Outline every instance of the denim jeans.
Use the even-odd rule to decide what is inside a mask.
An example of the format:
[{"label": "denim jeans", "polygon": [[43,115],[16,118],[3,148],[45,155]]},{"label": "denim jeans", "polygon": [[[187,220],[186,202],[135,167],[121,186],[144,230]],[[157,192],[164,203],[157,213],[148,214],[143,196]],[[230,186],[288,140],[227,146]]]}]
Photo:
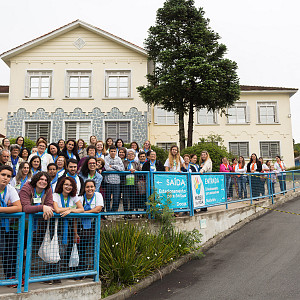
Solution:
[{"label": "denim jeans", "polygon": [[246,189],[247,176],[243,175],[241,175],[241,176],[237,178],[238,186],[238,188],[239,198],[243,198],[243,193],[244,195],[244,199],[248,198],[247,197],[247,187]]},{"label": "denim jeans", "polygon": [[[120,199],[120,184],[111,184],[107,183],[106,186],[106,195],[105,203],[106,211],[109,212],[114,211],[118,211],[119,207]],[[111,196],[111,194],[113,199],[112,208],[110,208]]]}]

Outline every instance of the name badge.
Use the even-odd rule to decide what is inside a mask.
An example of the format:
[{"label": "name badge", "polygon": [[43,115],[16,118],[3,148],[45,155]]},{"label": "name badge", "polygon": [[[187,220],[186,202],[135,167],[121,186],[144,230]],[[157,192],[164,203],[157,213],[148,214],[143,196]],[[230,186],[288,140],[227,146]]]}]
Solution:
[{"label": "name badge", "polygon": [[41,204],[41,198],[39,197],[37,198],[33,198],[33,203],[36,204]]}]

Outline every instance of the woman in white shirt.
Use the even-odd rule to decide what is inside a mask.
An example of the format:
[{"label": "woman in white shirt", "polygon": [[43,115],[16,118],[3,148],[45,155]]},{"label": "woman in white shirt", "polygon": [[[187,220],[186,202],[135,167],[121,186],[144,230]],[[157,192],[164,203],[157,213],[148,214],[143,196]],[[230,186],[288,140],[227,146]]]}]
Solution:
[{"label": "woman in white shirt", "polygon": [[[242,175],[237,175],[238,189],[239,199],[245,199],[247,198],[247,190],[246,186],[247,180],[247,176],[245,175],[247,171],[247,166],[246,164],[243,156],[240,156],[237,164],[235,167],[235,168],[234,172],[239,173]],[[244,198],[243,197],[244,194]]]},{"label": "woman in white shirt", "polygon": [[175,145],[171,147],[169,151],[169,156],[164,165],[165,167],[165,171],[170,172],[181,172],[181,168],[184,161],[182,157],[180,155],[178,146]]},{"label": "woman in white shirt", "polygon": [[35,154],[31,154],[28,159],[29,160],[34,156],[36,155],[40,157],[41,159],[41,170],[45,172],[47,172],[47,165],[54,162],[52,157],[51,154],[46,153],[47,144],[44,140],[40,140],[37,145],[37,151]]},{"label": "woman in white shirt", "polygon": [[32,174],[31,169],[30,171],[30,166],[28,162],[22,162],[19,167],[18,173],[17,173],[16,177],[13,178],[10,183],[17,191],[19,193],[23,186],[26,182],[31,180]]},{"label": "woman in white shirt", "polygon": [[286,173],[283,171],[286,171],[286,166],[284,162],[284,161],[281,160],[280,156],[276,156],[276,161],[274,165],[275,171],[276,169],[279,173],[278,174],[278,179],[280,186],[281,192],[286,191]]},{"label": "woman in white shirt", "polygon": [[[80,239],[80,243],[78,245],[78,252],[80,260],[78,270],[82,271],[87,270],[88,266],[89,258],[87,250],[91,242],[93,242],[95,238],[95,230],[96,230],[95,226],[96,222],[93,221],[96,219],[89,218],[81,219],[81,225],[79,229],[78,234]],[[104,205],[102,194],[98,192],[95,192],[96,188],[95,182],[91,179],[87,179],[84,184],[83,195],[82,193],[80,199],[83,205],[84,209],[84,213],[100,213]]]}]

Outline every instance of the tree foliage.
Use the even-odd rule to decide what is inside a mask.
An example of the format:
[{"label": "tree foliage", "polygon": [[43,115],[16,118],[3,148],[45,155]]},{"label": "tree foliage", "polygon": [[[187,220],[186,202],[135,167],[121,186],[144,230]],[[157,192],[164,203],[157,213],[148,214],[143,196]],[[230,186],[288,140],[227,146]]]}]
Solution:
[{"label": "tree foliage", "polygon": [[189,114],[189,124],[188,145],[192,145],[193,115],[194,109],[208,108],[210,110],[221,110],[235,102],[239,97],[239,82],[236,72],[237,67],[236,63],[223,57],[226,52],[226,45],[217,43],[220,38],[209,26],[209,20],[204,17],[204,12],[202,8],[196,9],[193,0],[167,0],[162,8],[157,11],[156,24],[150,27],[148,37],[144,43],[149,55],[149,59],[153,64],[153,71],[147,75],[148,85],[137,88],[142,98],[147,104],[160,105],[165,109],[179,115],[179,136],[181,149],[185,145],[184,114]]}]

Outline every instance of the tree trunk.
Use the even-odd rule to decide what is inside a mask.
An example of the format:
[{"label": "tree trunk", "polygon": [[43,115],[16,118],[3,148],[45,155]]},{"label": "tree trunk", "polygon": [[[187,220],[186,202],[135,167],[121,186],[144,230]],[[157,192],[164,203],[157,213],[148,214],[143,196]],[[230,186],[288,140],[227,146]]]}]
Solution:
[{"label": "tree trunk", "polygon": [[185,136],[184,119],[184,114],[183,110],[179,112],[179,138],[180,150],[182,151],[185,147]]},{"label": "tree trunk", "polygon": [[194,107],[192,101],[190,103],[189,111],[188,128],[188,134],[187,147],[191,147],[193,144],[193,133],[194,117]]}]

